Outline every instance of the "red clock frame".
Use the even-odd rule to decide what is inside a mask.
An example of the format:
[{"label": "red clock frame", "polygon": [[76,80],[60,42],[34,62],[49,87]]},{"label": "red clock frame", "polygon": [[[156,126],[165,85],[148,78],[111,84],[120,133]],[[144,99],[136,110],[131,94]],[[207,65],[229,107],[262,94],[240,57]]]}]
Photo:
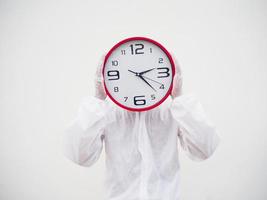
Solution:
[{"label": "red clock frame", "polygon": [[[164,46],[152,39],[144,37],[132,37],[123,40],[119,42],[111,48],[107,54],[106,54],[103,65],[102,74],[104,82],[104,86],[105,90],[106,93],[113,102],[119,106],[127,110],[131,111],[135,111],[139,112],[146,111],[150,110],[158,106],[166,100],[167,98],[171,93],[173,86],[173,80],[175,73],[175,65],[171,55]],[[115,50],[121,45],[130,41],[134,41],[136,40],[141,40],[146,41],[152,43],[160,48],[167,56],[171,64],[172,70],[172,81],[168,91],[164,97],[158,102],[155,104],[148,107],[142,108],[134,108],[128,107],[122,104],[114,99],[107,89],[104,77],[104,72],[106,64],[107,61],[110,56],[114,50]]]}]

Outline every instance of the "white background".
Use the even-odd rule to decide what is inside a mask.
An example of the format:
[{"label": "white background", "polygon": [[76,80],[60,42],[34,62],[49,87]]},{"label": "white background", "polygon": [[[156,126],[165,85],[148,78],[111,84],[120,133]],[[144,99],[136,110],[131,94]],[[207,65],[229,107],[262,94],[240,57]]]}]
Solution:
[{"label": "white background", "polygon": [[158,41],[175,54],[181,64],[184,78],[184,93],[195,92],[211,119],[216,125],[220,133],[221,143],[214,155],[204,162],[193,162],[181,152],[182,178],[182,200],[265,200],[267,196],[267,143],[267,68],[267,2],[262,0],[233,0],[169,1],[144,0],[128,1],[124,0],[98,1],[80,0],[76,1],[64,0],[36,1],[0,0],[0,200],[99,200],[103,199],[104,161],[104,153],[97,163],[90,168],[81,167],[70,162],[61,154],[60,141],[64,130],[74,116],[82,97],[94,94],[94,75],[99,57],[117,42],[127,37],[136,36],[146,36]]}]

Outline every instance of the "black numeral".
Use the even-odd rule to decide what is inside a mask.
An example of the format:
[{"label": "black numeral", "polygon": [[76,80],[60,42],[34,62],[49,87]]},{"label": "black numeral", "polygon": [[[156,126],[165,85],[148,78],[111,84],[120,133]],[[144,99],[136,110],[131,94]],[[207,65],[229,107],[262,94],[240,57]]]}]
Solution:
[{"label": "black numeral", "polygon": [[118,62],[119,61],[116,60],[112,61],[112,66],[118,66]]},{"label": "black numeral", "polygon": [[121,54],[124,55],[126,54],[126,51],[125,50],[121,50]]},{"label": "black numeral", "polygon": [[[131,48],[131,52],[132,56],[134,54],[144,54],[144,52],[142,50],[144,49],[144,45],[142,44],[134,44],[136,45],[131,44],[130,46]],[[136,48],[134,48],[135,45]]]},{"label": "black numeral", "polygon": [[140,96],[134,96],[134,105],[140,106],[141,105],[145,105],[146,104],[146,100],[143,98],[146,96],[142,95]]},{"label": "black numeral", "polygon": [[107,76],[112,77],[107,80],[118,80],[120,78],[119,71],[117,70],[111,70],[107,72]]},{"label": "black numeral", "polygon": [[152,53],[152,48],[150,48],[150,53]]},{"label": "black numeral", "polygon": [[157,78],[162,78],[169,77],[170,76],[169,69],[170,68],[165,67],[161,67],[156,69],[159,70],[158,73],[160,76],[157,76]]},{"label": "black numeral", "polygon": [[128,99],[128,97],[124,97],[124,101],[125,103]]},{"label": "black numeral", "polygon": [[163,89],[164,89],[164,84],[163,84],[158,88]]},{"label": "black numeral", "polygon": [[163,63],[163,58],[159,58],[158,64],[159,62],[160,64]]},{"label": "black numeral", "polygon": [[118,92],[119,90],[119,88],[118,87],[114,87],[114,92]]},{"label": "black numeral", "polygon": [[154,100],[156,98],[154,93],[153,95],[152,93],[151,98],[151,100]]}]

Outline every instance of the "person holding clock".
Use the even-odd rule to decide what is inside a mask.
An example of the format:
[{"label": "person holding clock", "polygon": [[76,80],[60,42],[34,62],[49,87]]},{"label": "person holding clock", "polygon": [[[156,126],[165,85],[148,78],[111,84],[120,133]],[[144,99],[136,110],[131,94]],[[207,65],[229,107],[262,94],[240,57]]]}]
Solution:
[{"label": "person holding clock", "polygon": [[89,167],[97,161],[105,144],[106,159],[105,200],[180,200],[180,175],[179,148],[183,149],[191,160],[200,161],[208,159],[214,152],[220,141],[217,131],[206,115],[201,105],[193,95],[182,95],[182,77],[180,67],[176,60],[163,46],[151,39],[139,37],[125,39],[115,45],[101,60],[96,72],[95,83],[95,96],[87,96],[81,103],[77,116],[67,129],[64,139],[64,154],[71,160],[81,166]]}]

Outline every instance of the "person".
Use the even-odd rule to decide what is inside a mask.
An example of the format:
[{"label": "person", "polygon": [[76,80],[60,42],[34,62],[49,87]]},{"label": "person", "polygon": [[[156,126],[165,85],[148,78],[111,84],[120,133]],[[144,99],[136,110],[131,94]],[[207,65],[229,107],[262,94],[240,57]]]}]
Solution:
[{"label": "person", "polygon": [[97,161],[105,144],[105,161],[106,165],[105,182],[105,199],[110,200],[178,200],[180,196],[180,165],[178,152],[180,147],[185,151],[189,158],[196,161],[201,161],[208,158],[212,155],[220,141],[217,131],[213,124],[208,119],[201,105],[193,95],[188,95],[182,94],[182,80],[181,69],[175,58],[176,73],[174,77],[173,88],[170,96],[161,104],[157,107],[151,110],[143,112],[135,112],[124,110],[111,101],[107,96],[103,86],[102,70],[104,55],[97,69],[95,81],[95,96],[91,96],[85,97],[81,103],[76,117],[66,130],[64,141],[64,154],[71,160],[81,166],[89,167]]}]

